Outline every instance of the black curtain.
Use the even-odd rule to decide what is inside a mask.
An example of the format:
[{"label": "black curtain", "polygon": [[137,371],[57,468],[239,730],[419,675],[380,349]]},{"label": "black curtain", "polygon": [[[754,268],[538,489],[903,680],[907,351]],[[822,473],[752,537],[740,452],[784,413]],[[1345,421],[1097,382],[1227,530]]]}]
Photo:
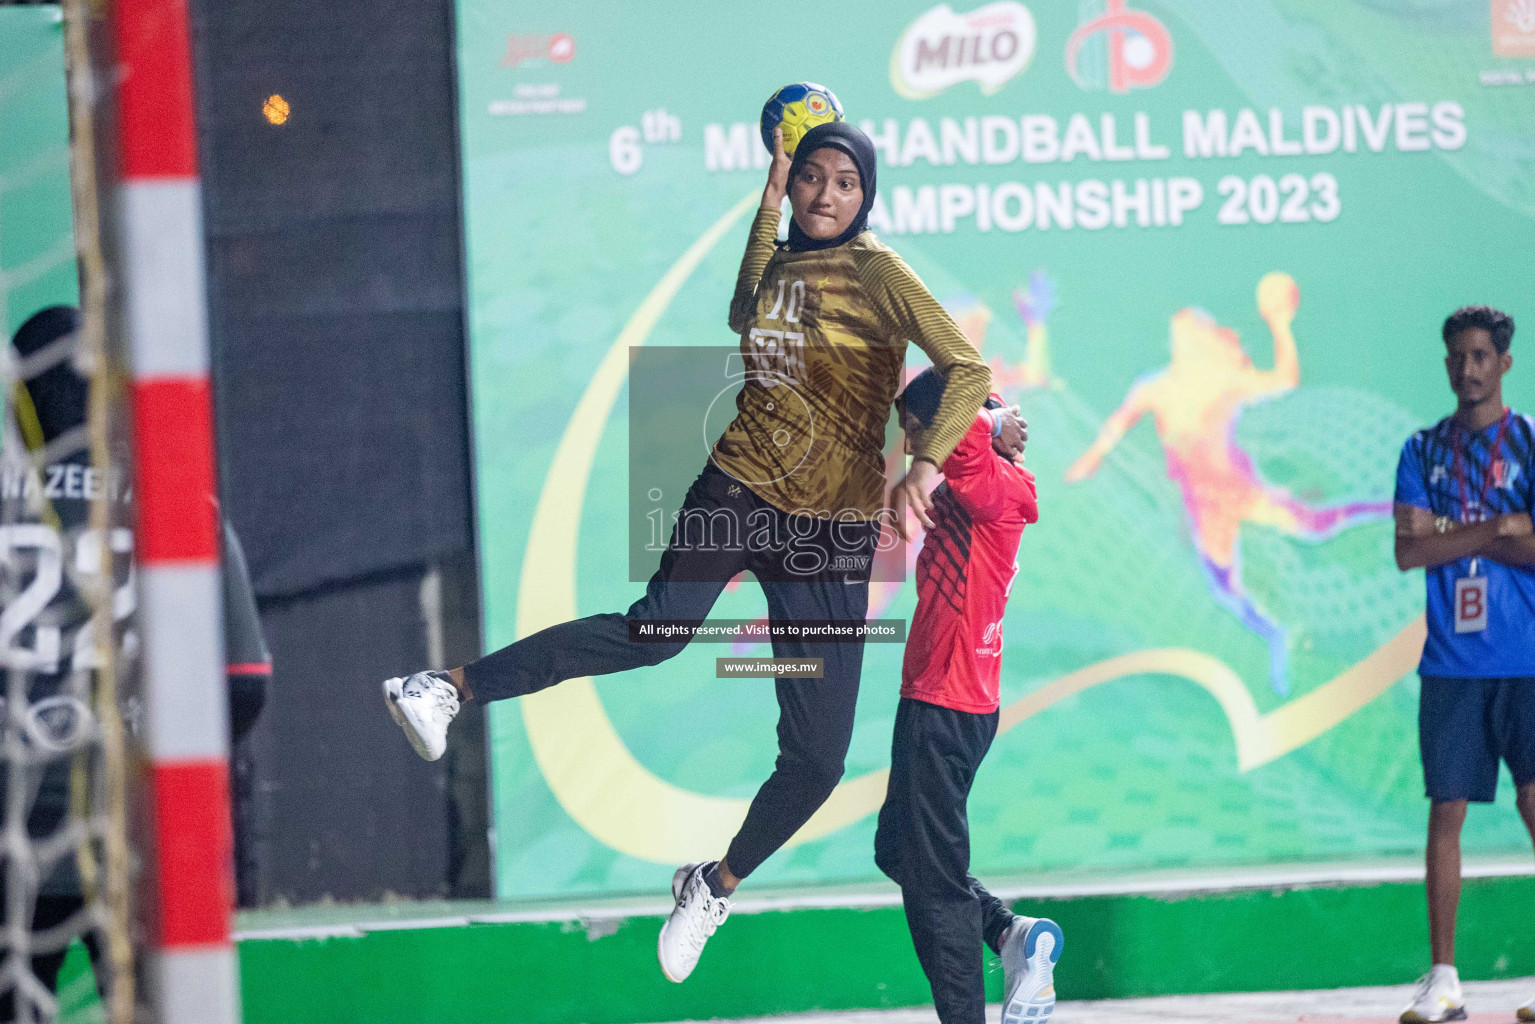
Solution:
[{"label": "black curtain", "polygon": [[[454,757],[430,766],[414,757],[386,714],[378,688],[382,678],[477,654],[463,324],[461,239],[451,0],[260,0],[192,0],[221,495],[224,510],[244,544],[274,661],[273,692],[242,759],[256,881],[241,887],[256,904],[405,896],[482,895],[487,888],[483,747],[477,719],[454,726]],[[282,96],[287,118],[278,124],[264,111],[269,97]]]}]

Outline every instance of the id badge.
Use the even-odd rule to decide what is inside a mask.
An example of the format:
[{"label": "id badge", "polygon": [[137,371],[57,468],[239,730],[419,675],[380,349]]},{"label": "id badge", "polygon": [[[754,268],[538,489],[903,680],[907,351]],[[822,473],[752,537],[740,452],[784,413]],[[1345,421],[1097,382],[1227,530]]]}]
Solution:
[{"label": "id badge", "polygon": [[1456,634],[1481,632],[1486,629],[1488,613],[1488,576],[1468,576],[1456,580],[1454,596],[1454,625]]}]

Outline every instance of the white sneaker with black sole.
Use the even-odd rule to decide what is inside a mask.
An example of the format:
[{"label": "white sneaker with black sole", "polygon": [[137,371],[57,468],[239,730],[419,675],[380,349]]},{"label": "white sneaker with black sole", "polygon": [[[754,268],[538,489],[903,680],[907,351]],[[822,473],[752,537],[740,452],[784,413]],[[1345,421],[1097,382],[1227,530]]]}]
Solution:
[{"label": "white sneaker with black sole", "polygon": [[1003,937],[1000,954],[1004,977],[1004,998],[1001,1019],[1002,1024],[1047,1024],[1052,1015],[1056,1000],[1053,979],[1053,969],[1060,956],[1063,946],[1063,932],[1056,923],[1048,919],[1029,919],[1019,917]]},{"label": "white sneaker with black sole", "polygon": [[731,905],[729,898],[714,897],[703,875],[712,864],[691,863],[683,866],[675,872],[672,885],[675,906],[661,930],[658,940],[658,958],[664,974],[671,982],[680,983],[688,978],[696,966],[704,946],[720,924],[728,917]]},{"label": "white sneaker with black sole", "polygon": [[420,672],[409,676],[388,679],[383,684],[383,691],[391,717],[401,727],[412,747],[424,760],[435,761],[445,753],[447,729],[460,709],[458,691],[444,672]]},{"label": "white sneaker with black sole", "polygon": [[1434,965],[1430,972],[1419,979],[1412,1001],[1399,1017],[1401,1024],[1439,1024],[1443,1022],[1466,1020],[1468,1016],[1458,975],[1454,967],[1446,965]]}]

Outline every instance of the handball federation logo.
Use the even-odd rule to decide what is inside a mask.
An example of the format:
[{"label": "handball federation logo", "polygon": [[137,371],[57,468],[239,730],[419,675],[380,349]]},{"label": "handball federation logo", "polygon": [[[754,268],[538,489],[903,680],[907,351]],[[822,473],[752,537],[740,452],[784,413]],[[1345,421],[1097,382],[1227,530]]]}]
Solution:
[{"label": "handball federation logo", "polygon": [[964,80],[976,81],[983,95],[991,95],[1028,66],[1036,46],[1036,25],[1029,9],[1015,0],[999,0],[961,15],[944,3],[929,10],[912,22],[898,40],[890,58],[890,79],[896,93],[907,99],[927,99]]},{"label": "handball federation logo", "polygon": [[1493,51],[1497,57],[1521,58],[1535,57],[1535,0],[1493,0],[1491,7]]},{"label": "handball federation logo", "polygon": [[1086,90],[1106,89],[1115,93],[1126,93],[1133,89],[1151,88],[1164,80],[1171,69],[1173,57],[1172,39],[1165,26],[1151,14],[1128,8],[1125,0],[1107,0],[1104,12],[1081,23],[1068,40],[1065,55],[1067,70],[1077,85]]}]

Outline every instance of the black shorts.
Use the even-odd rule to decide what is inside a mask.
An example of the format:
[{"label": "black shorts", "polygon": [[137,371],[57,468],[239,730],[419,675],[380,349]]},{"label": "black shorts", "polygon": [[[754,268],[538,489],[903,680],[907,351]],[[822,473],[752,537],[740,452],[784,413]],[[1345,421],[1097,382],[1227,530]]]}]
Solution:
[{"label": "black shorts", "polygon": [[1420,745],[1427,797],[1435,801],[1458,801],[1491,802],[1495,798],[1500,760],[1508,763],[1515,785],[1521,787],[1535,781],[1535,678],[1472,679],[1423,676],[1419,718]]}]

